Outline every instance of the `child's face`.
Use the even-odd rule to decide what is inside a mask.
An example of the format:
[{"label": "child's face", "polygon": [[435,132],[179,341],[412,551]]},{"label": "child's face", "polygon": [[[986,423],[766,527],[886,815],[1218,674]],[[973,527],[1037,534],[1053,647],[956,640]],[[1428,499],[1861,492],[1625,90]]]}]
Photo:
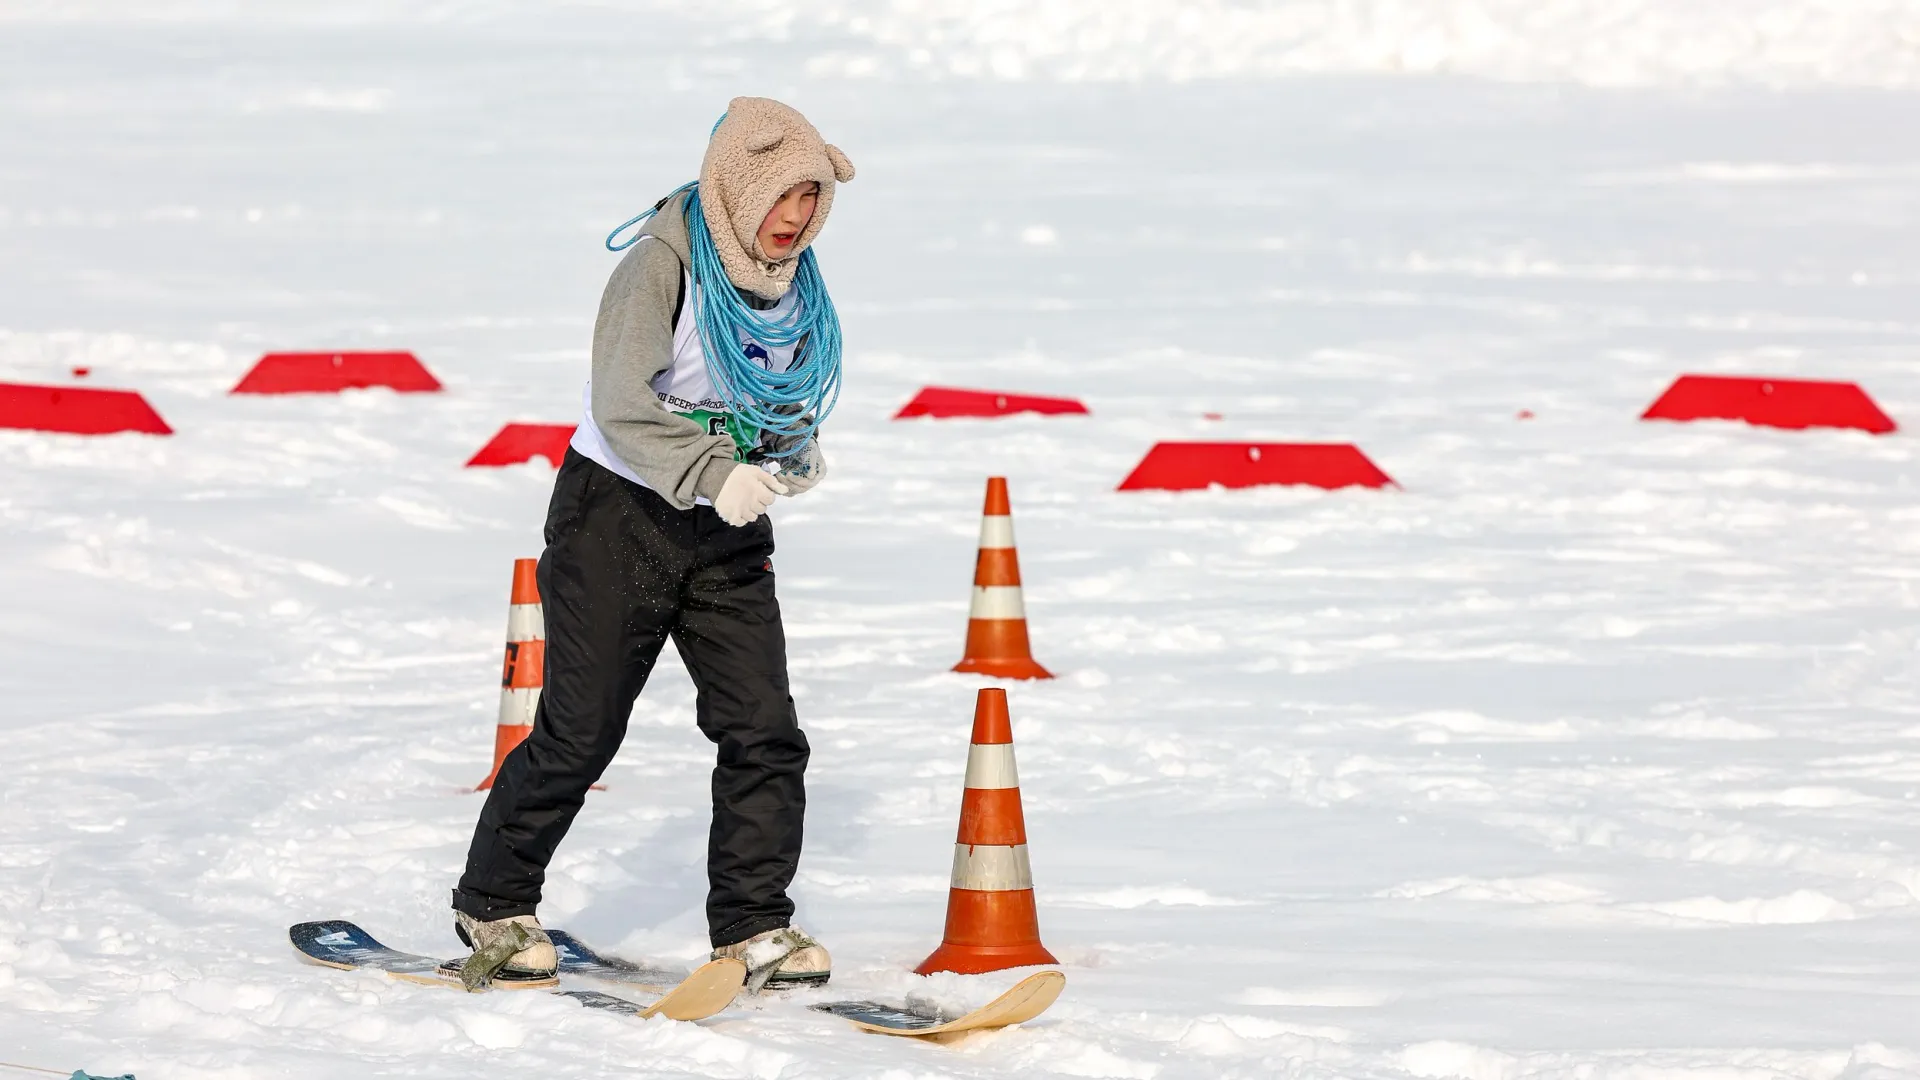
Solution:
[{"label": "child's face", "polygon": [[804,231],[813,216],[819,192],[819,183],[807,181],[790,187],[775,204],[762,222],[757,237],[760,249],[769,259],[778,260],[787,256],[800,233]]}]

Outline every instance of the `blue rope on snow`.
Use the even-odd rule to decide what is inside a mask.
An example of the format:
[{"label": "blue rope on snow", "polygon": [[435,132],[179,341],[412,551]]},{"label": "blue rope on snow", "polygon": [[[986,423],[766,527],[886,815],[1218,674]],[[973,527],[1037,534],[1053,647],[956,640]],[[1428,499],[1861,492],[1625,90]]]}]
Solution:
[{"label": "blue rope on snow", "polygon": [[[731,408],[747,425],[793,441],[791,447],[768,455],[785,459],[801,452],[836,405],[840,387],[842,343],[840,323],[811,248],[801,253],[793,285],[797,302],[785,319],[771,319],[746,304],[726,274],[701,210],[697,180],[674,190],[664,201],[612,230],[605,243],[609,251],[622,251],[638,241],[642,233],[616,245],[618,234],[650,218],[676,195],[690,191],[685,210],[691,258],[689,272],[695,286],[695,317],[711,382]],[[747,339],[769,349],[799,346],[786,372],[774,372],[750,359],[744,351]]]}]

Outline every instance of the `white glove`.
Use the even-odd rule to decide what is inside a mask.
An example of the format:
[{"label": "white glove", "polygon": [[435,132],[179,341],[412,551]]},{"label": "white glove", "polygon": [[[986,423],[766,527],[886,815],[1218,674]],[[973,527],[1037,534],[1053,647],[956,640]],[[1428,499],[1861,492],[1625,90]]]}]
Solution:
[{"label": "white glove", "polygon": [[827,470],[827,463],[818,440],[810,440],[804,450],[783,461],[779,477],[790,490],[786,494],[795,495],[810,490],[820,482]]},{"label": "white glove", "polygon": [[727,477],[719,494],[713,501],[714,508],[721,518],[731,526],[744,526],[759,518],[771,505],[776,494],[787,494],[788,488],[772,475],[755,465],[737,463]]}]

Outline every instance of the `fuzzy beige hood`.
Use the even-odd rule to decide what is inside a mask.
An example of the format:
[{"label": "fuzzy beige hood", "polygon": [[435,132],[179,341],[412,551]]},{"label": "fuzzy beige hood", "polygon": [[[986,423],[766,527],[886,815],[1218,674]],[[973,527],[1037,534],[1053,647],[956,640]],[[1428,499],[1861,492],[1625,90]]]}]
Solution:
[{"label": "fuzzy beige hood", "polygon": [[[793,281],[799,256],[819,234],[831,210],[836,182],[851,181],[855,169],[843,152],[826,142],[802,114],[787,105],[768,98],[740,97],[733,99],[712,136],[699,175],[699,191],[703,216],[729,280],[741,289],[771,300],[783,297]],[[767,214],[790,186],[807,181],[816,181],[821,189],[812,218],[787,255],[775,261],[760,250],[757,234]]]}]

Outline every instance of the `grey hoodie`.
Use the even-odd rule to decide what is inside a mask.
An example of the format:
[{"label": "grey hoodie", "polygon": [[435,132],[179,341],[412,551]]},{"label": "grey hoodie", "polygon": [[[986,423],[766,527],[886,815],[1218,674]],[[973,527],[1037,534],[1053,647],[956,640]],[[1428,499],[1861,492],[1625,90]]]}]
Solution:
[{"label": "grey hoodie", "polygon": [[649,384],[673,362],[674,315],[689,257],[689,242],[685,224],[685,193],[669,199],[647,223],[646,232],[658,242],[636,242],[614,270],[603,294],[594,330],[590,408],[594,420],[612,451],[653,489],[678,509],[690,509],[698,498],[715,499],[735,463],[735,444],[729,435],[709,435],[701,424],[667,411]]}]

